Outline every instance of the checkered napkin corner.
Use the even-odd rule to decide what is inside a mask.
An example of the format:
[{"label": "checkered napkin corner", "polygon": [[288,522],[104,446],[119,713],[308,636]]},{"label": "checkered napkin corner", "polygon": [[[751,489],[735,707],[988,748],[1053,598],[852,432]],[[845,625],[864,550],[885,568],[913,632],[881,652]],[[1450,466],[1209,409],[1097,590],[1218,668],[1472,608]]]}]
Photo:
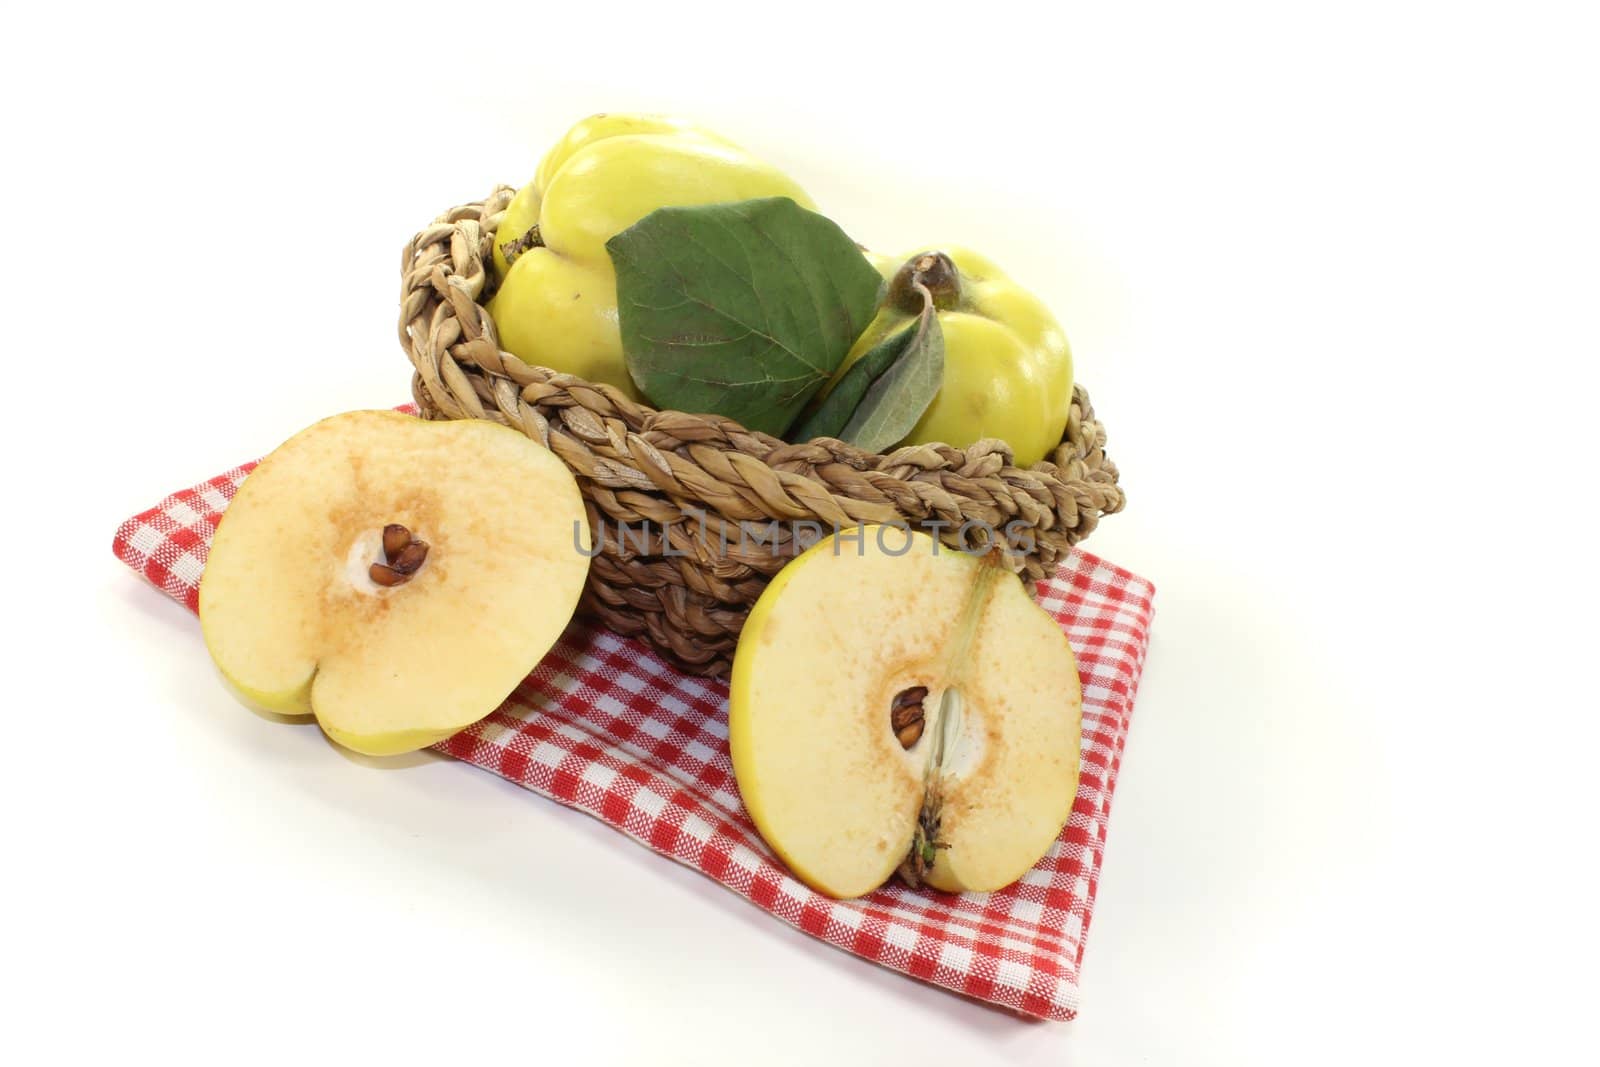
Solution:
[{"label": "checkered napkin corner", "polygon": [[114,554],[166,594],[197,613],[199,584],[209,545],[223,511],[256,462],[250,462],[166,498],[161,504],[123,522],[112,540]]},{"label": "checkered napkin corner", "polygon": [[[662,854],[700,871],[790,925],[855,955],[953,991],[1033,1017],[1070,1020],[1077,1010],[1079,969],[1097,887],[1110,805],[1148,640],[1154,590],[1146,580],[1082,552],[1073,552],[1055,577],[1039,586],[1040,602],[1063,627],[1078,655],[1084,695],[1080,788],[1069,823],[1046,857],[1015,885],[994,893],[955,895],[912,891],[893,883],[858,901],[832,901],[795,881],[762,841],[741,805],[727,752],[724,684],[684,675],[646,647],[580,621],[574,622],[539,666],[493,714],[436,748],[594,816]],[[254,464],[246,464],[168,498],[120,526],[113,543],[116,555],[168,595],[197,611],[198,585],[211,535],[227,504]]]}]

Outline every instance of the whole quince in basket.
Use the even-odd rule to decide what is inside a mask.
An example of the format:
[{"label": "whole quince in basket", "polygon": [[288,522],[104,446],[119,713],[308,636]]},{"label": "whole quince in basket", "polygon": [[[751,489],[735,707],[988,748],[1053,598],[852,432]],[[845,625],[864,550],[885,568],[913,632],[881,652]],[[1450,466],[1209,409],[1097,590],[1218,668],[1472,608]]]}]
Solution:
[{"label": "whole quince in basket", "polygon": [[617,276],[605,244],[613,237],[659,208],[711,204],[777,196],[811,207],[809,196],[788,177],[718,136],[678,120],[652,116],[601,113],[575,125],[543,159],[533,180],[521,188],[508,206],[494,242],[494,264],[502,284],[487,307],[498,328],[500,346],[526,362],[616,386],[637,399],[641,395],[626,369],[618,320]]}]

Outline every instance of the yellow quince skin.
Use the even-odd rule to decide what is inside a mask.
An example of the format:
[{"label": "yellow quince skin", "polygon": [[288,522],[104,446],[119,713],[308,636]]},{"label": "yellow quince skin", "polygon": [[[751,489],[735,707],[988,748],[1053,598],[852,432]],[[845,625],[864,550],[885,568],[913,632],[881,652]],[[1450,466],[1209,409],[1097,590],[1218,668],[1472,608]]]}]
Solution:
[{"label": "yellow quince skin", "polygon": [[579,122],[545,156],[532,180],[514,195],[494,239],[494,267],[501,286],[488,304],[503,349],[532,364],[615,386],[636,399],[642,397],[626,370],[618,321],[616,276],[605,242],[660,207],[710,204],[774,196],[789,197],[807,209],[815,207],[803,190],[786,176],[719,136],[671,117],[603,113]]},{"label": "yellow quince skin", "polygon": [[[944,342],[944,380],[931,404],[901,444],[944,443],[964,448],[983,438],[999,438],[1011,445],[1016,466],[1029,466],[1046,457],[1063,438],[1073,391],[1072,355],[1066,336],[1056,319],[1039,299],[1013,281],[989,259],[963,246],[940,245],[955,273],[933,293]],[[895,279],[909,276],[911,265],[929,253],[921,250],[907,257],[869,256],[888,282],[889,297],[871,325],[856,342],[832,380],[836,383],[857,359],[893,333],[911,326],[922,304],[897,288]]]}]

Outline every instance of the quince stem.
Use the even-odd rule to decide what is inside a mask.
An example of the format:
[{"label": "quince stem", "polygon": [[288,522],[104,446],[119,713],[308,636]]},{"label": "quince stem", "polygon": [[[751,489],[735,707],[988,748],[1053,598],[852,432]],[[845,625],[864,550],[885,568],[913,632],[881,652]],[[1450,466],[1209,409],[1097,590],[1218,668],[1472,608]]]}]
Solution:
[{"label": "quince stem", "polygon": [[542,247],[543,243],[538,224],[535,224],[524,233],[519,236],[500,245],[501,250],[509,267],[525,252],[533,248]]}]

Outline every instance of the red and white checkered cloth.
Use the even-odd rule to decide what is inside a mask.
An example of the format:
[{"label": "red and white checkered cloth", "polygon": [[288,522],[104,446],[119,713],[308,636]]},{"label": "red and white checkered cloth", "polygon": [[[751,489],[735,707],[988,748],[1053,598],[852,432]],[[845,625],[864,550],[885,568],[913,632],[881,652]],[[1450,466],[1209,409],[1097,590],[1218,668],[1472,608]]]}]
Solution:
[{"label": "red and white checkered cloth", "polygon": [[[1065,1020],[1077,1012],[1079,970],[1097,886],[1109,808],[1148,642],[1154,588],[1145,579],[1077,550],[1050,581],[1040,584],[1040,603],[1060,622],[1077,654],[1084,688],[1081,784],[1069,824],[1045,858],[1016,884],[996,893],[951,895],[890,884],[863,899],[840,902],[819,895],[792,877],[767,847],[742,808],[727,749],[725,684],[681,674],[645,646],[582,621],[573,622],[552,651],[495,713],[435,747],[601,820],[660,853],[700,871],[785,922],[858,956],[931,983],[1031,1016]],[[197,611],[198,587],[211,536],[229,501],[255,463],[249,463],[173,495],[121,525],[114,538],[115,554],[172,598]]]}]

